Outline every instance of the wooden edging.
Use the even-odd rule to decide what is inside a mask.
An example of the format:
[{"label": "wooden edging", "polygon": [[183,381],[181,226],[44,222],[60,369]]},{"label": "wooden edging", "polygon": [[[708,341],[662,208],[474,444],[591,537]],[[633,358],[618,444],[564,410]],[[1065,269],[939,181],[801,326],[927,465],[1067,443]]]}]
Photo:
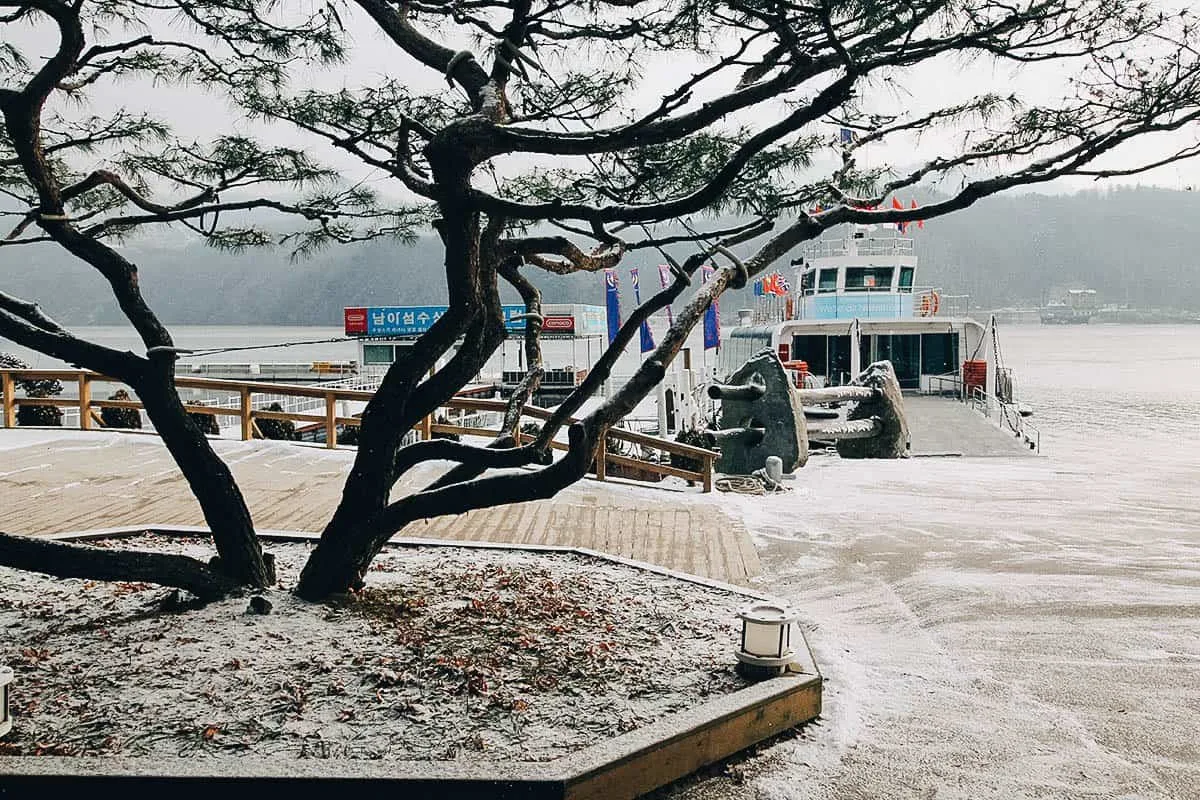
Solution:
[{"label": "wooden edging", "polygon": [[[820,716],[823,680],[801,630],[802,645],[788,673],[669,715],[638,729],[549,762],[435,761],[271,761],[249,758],[221,760],[0,756],[0,794],[107,789],[114,791],[161,792],[210,797],[216,790],[224,799],[260,798],[263,790],[294,790],[298,788],[343,789],[414,798],[485,798],[533,800],[631,800]],[[754,599],[764,599],[762,593],[650,564],[576,547],[398,538],[388,544],[399,547],[449,547],[567,553],[613,562]],[[201,526],[148,526],[142,525],[54,534],[43,538],[78,541],[139,535],[148,531],[166,535],[195,535],[209,532]],[[279,541],[311,541],[320,535],[301,531],[263,531],[260,538]]]}]

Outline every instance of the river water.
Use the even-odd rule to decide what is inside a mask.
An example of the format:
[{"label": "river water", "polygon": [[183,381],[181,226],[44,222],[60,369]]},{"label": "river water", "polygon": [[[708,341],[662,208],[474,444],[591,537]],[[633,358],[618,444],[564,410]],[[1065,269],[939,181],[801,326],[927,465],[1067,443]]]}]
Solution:
[{"label": "river water", "polygon": [[[1094,450],[1113,453],[1114,463],[1147,460],[1165,465],[1174,458],[1195,459],[1200,440],[1200,356],[1200,325],[1111,325],[1055,326],[1001,326],[999,337],[1004,362],[1015,369],[1019,398],[1035,409],[1034,423],[1042,430],[1044,446],[1060,451]],[[315,341],[320,343],[265,349],[232,351],[187,358],[191,361],[224,362],[301,362],[358,359],[356,342],[322,340],[343,339],[342,329],[329,327],[239,326],[176,326],[171,329],[178,346],[198,350],[233,348]],[[547,341],[544,347],[548,364],[558,366],[574,361],[583,366],[600,353],[598,341],[589,353],[586,343]],[[140,350],[137,339],[127,327],[79,327],[78,334],[111,348]],[[0,338],[0,350],[11,350],[38,368],[62,367],[57,360],[8,345]],[[712,366],[715,354],[703,351],[697,336],[691,343],[694,367]],[[639,360],[637,352],[626,352],[616,370],[617,374],[632,374]],[[518,343],[507,342],[502,359],[510,369],[517,366]],[[489,364],[489,371],[498,367],[500,358]]]},{"label": "river water", "polygon": [[1114,469],[1169,468],[1173,463],[1189,467],[1200,462],[1200,325],[1115,325],[1047,326],[1034,325],[1000,328],[1000,342],[1005,362],[1016,370],[1020,398],[1035,409],[1034,423],[1041,429],[1049,453],[1066,457],[1074,453],[1112,462]]}]

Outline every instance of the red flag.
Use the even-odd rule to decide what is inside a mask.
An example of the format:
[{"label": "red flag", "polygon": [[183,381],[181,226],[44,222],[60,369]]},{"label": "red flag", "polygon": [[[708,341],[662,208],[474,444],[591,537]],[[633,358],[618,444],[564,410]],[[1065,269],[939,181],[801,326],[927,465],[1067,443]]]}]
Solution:
[{"label": "red flag", "polygon": [[[924,220],[917,220],[917,225],[919,229],[924,229]],[[911,209],[917,209],[918,207],[917,200],[916,202],[914,198],[911,202]]]},{"label": "red flag", "polygon": [[[893,197],[892,204],[893,208],[897,210],[904,210],[904,206],[897,197]],[[897,230],[901,233],[905,233],[908,223],[901,221],[896,224]]]}]

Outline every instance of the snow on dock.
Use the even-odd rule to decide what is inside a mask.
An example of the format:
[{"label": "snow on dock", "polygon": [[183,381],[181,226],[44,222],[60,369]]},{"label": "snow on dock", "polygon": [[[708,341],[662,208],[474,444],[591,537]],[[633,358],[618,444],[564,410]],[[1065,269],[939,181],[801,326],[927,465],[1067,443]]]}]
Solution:
[{"label": "snow on dock", "polygon": [[808,639],[826,679],[822,720],[737,768],[736,779],[714,776],[679,793],[685,800],[832,800],[844,798],[1129,798],[1166,800],[1200,797],[1200,520],[1194,489],[1200,482],[1200,462],[1141,458],[1136,469],[1113,469],[1109,450],[1072,448],[1056,440],[1048,457],[918,459],[862,462],[815,458],[800,472],[789,493],[764,498],[725,497],[725,508],[740,515],[760,546],[766,590],[800,608]]},{"label": "snow on dock", "polygon": [[[589,480],[576,484],[550,500],[486,509],[409,525],[400,535],[408,537],[583,547],[743,586],[760,573],[757,554],[743,525],[708,503],[671,502],[696,496],[666,489],[639,490],[633,486]],[[40,534],[134,525],[204,525],[203,514],[159,439],[145,434],[20,431],[0,431],[0,531],[17,534]],[[230,466],[245,495],[257,527],[263,530],[320,531],[335,507],[355,452],[283,443],[212,440],[213,445]],[[430,474],[414,471],[394,491],[395,498],[431,479]]]}]

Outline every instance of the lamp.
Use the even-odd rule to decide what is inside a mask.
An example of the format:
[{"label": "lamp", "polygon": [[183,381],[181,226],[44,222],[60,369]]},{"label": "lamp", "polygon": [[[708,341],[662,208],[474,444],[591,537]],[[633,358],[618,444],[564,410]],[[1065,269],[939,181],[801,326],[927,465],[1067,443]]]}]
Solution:
[{"label": "lamp", "polygon": [[741,644],[737,654],[739,672],[745,676],[754,679],[776,676],[782,674],[793,660],[792,635],[792,625],[798,615],[784,604],[769,602],[755,602],[741,609],[737,615],[742,622]]},{"label": "lamp", "polygon": [[0,738],[12,729],[12,720],[10,708],[10,692],[13,675],[13,669],[6,667],[0,667]]}]

